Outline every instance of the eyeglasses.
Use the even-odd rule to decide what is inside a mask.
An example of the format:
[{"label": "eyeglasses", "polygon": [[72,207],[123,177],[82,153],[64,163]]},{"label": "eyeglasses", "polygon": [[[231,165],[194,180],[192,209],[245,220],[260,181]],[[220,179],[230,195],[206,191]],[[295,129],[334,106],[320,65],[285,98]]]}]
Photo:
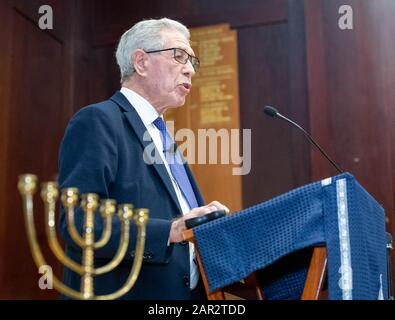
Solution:
[{"label": "eyeglasses", "polygon": [[191,63],[196,73],[198,71],[200,64],[200,60],[196,57],[191,55],[183,49],[179,48],[168,48],[166,49],[156,50],[146,51],[146,53],[154,53],[173,50],[173,58],[178,62],[182,64],[186,64],[189,60]]}]

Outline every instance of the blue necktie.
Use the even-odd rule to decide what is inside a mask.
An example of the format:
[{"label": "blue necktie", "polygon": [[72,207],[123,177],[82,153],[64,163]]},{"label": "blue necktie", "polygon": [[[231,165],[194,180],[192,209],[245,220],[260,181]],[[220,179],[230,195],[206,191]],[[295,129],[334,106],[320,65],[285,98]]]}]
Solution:
[{"label": "blue necktie", "polygon": [[[197,201],[188,177],[183,164],[183,159],[180,153],[176,150],[174,142],[172,138],[167,132],[166,125],[162,118],[158,117],[153,123],[159,130],[161,134],[163,147],[163,151],[165,155],[166,160],[169,164],[170,170],[180,189],[190,208],[191,209],[198,207]],[[199,277],[199,273],[193,244],[189,242],[190,252],[190,278],[190,289],[195,288],[198,282]]]},{"label": "blue necktie", "polygon": [[167,132],[166,125],[162,118],[158,117],[153,123],[160,131],[162,139],[163,147],[163,151],[165,155],[166,160],[169,164],[170,170],[180,189],[184,197],[188,203],[191,209],[198,207],[198,204],[193,190],[189,179],[184,166],[182,157],[179,152],[175,149],[175,144],[171,136]]}]

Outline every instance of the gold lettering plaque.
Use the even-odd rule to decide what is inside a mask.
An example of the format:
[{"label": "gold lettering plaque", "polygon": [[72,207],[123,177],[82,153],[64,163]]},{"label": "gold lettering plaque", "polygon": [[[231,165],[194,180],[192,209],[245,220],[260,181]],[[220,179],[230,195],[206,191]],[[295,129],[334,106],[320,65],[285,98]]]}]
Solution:
[{"label": "gold lettering plaque", "polygon": [[193,86],[195,87],[188,98],[187,103],[193,113],[193,119],[197,119],[199,127],[221,126],[239,128],[239,107],[237,57],[237,35],[235,31],[231,30],[227,24],[190,29],[191,30],[192,47],[199,58],[201,63],[200,69],[193,79]]}]

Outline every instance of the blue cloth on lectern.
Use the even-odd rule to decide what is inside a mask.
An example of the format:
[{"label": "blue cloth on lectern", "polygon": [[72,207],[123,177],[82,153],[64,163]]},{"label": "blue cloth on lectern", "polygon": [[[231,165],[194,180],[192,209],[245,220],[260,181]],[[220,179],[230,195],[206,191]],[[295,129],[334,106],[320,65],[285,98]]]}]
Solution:
[{"label": "blue cloth on lectern", "polygon": [[[318,245],[327,246],[328,266],[328,285],[329,299],[388,299],[386,250],[384,210],[366,190],[348,172],[334,177],[306,185],[262,203],[226,217],[198,226],[193,229],[211,292],[240,280],[257,270],[263,273],[265,299],[293,299],[300,298],[305,281],[310,258],[306,248]],[[269,279],[272,274],[274,279]]]}]

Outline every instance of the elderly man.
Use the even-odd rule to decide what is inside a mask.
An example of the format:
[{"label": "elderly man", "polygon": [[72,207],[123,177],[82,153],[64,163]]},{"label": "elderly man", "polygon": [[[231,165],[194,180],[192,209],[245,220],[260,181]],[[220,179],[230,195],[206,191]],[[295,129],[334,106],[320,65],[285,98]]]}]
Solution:
[{"label": "elderly man", "polygon": [[[129,299],[204,299],[205,295],[194,257],[193,247],[182,239],[186,219],[206,214],[219,209],[230,211],[216,200],[205,206],[198,187],[188,166],[180,161],[169,161],[168,146],[174,143],[166,128],[162,115],[169,108],[182,106],[191,88],[191,80],[200,64],[189,43],[190,34],[187,28],[179,22],[165,18],[158,20],[147,20],[139,22],[121,36],[116,54],[117,61],[120,68],[122,88],[106,101],[88,106],[76,113],[69,123],[61,146],[60,159],[59,183],[61,188],[76,187],[83,193],[91,192],[98,193],[101,198],[113,198],[119,203],[131,203],[138,208],[148,208],[150,213],[142,270],[134,287],[122,298]],[[128,277],[133,260],[136,240],[136,229],[131,229],[128,253],[123,263],[112,272],[95,278],[95,294],[105,294],[113,292],[122,286]],[[120,228],[118,220],[114,218],[112,236],[108,245],[96,253],[96,265],[105,265],[115,254],[119,244]],[[61,214],[61,228],[66,241],[68,255],[77,261],[81,261],[81,253],[68,235],[65,214]],[[154,143],[161,160],[150,164],[144,160],[143,153],[149,143]],[[65,269],[64,282],[78,291],[80,286],[80,277],[69,269]],[[84,214],[79,210],[76,214],[77,225],[82,231]],[[97,238],[102,232],[102,223],[97,221],[95,228]],[[182,158],[178,151],[173,152],[176,160]],[[152,140],[146,141],[147,131]]]}]

